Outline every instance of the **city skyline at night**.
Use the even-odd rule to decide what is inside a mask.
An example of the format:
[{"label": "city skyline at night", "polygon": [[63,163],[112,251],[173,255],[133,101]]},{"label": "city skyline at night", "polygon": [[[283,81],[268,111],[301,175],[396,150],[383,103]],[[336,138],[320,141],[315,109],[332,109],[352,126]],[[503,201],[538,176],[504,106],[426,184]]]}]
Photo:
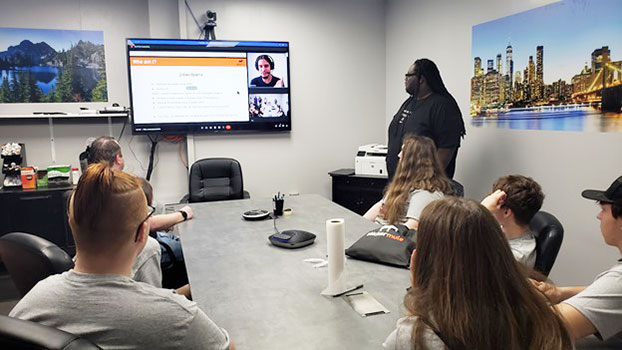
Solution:
[{"label": "city skyline at night", "polygon": [[[514,64],[514,72],[523,71],[527,66],[530,56],[536,59],[536,46],[543,46],[545,50],[543,66],[544,73],[543,84],[551,84],[560,79],[568,82],[584,67],[585,63],[590,63],[590,55],[594,49],[608,46],[612,53],[612,61],[619,61],[622,57],[622,27],[619,14],[622,10],[622,2],[615,0],[593,0],[580,11],[570,3],[563,1],[473,26],[472,37],[472,58],[479,57],[485,62],[490,59],[495,59],[498,54],[505,54],[507,45],[512,45],[512,57]],[[504,71],[507,66],[504,61]]]},{"label": "city skyline at night", "polygon": [[622,61],[618,57],[622,56],[622,25],[617,21],[606,22],[607,16],[602,14],[622,9],[622,3],[609,0],[593,0],[589,6],[578,10],[572,3],[560,2],[478,25],[473,27],[473,38],[471,92],[471,115],[488,115],[492,113],[505,113],[510,110],[563,105],[582,105],[609,110],[619,110],[617,97],[609,98],[622,92]]}]

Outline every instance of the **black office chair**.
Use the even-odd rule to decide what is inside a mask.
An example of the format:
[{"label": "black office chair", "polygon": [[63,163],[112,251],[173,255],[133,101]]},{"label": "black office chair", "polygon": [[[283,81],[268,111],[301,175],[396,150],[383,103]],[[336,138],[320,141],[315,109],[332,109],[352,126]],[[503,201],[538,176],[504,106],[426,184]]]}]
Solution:
[{"label": "black office chair", "polygon": [[240,164],[237,160],[229,158],[207,158],[196,161],[192,166],[189,177],[189,189],[188,202],[200,202],[250,198],[249,194],[243,188],[243,181],[242,172]]},{"label": "black office chair", "polygon": [[74,262],[68,254],[52,242],[33,234],[18,232],[14,232],[3,235],[0,239],[0,258],[3,262],[12,278],[14,283],[22,297],[38,282],[51,275],[60,273],[70,269],[74,266]]},{"label": "black office chair", "polygon": [[536,241],[536,256],[535,269],[548,277],[560,249],[562,243],[564,231],[563,227],[559,221],[551,214],[540,210],[532,219],[529,225],[532,232],[534,233]]},{"label": "black office chair", "polygon": [[95,350],[101,348],[87,340],[67,332],[37,323],[6,316],[0,315],[0,348],[4,349],[27,350],[38,349],[61,350]]},{"label": "black office chair", "polygon": [[454,196],[459,197],[464,197],[464,186],[460,183],[457,181],[453,179],[449,179],[450,183],[451,183],[452,189],[454,193]]}]

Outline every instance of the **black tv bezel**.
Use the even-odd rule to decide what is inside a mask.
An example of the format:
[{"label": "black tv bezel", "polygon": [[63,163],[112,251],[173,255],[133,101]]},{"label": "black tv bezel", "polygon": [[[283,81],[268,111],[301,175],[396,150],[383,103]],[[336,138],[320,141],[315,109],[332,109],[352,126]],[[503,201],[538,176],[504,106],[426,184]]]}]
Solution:
[{"label": "black tv bezel", "polygon": [[[132,128],[132,134],[139,135],[168,134],[229,134],[252,133],[287,133],[291,131],[292,127],[291,75],[289,59],[290,49],[289,41],[256,41],[234,40],[205,40],[146,38],[125,38],[126,56],[126,60],[128,79],[128,88],[130,108],[130,121]],[[137,124],[134,121],[134,114],[132,88],[130,58],[130,41],[164,41],[187,42],[232,43],[268,43],[285,44],[287,48],[287,71],[288,87],[280,89],[271,87],[270,91],[274,92],[276,91],[287,92],[289,108],[288,116],[283,118],[276,118],[268,122],[255,123],[249,122],[217,122],[195,123],[176,123],[156,124]],[[277,48],[258,48],[255,50],[243,51],[245,52],[278,53],[283,52]],[[221,51],[231,51],[240,52],[234,47],[228,47],[223,45],[217,48]],[[258,88],[249,88],[249,95],[253,93],[250,91]],[[171,51],[170,47],[161,51]],[[154,51],[158,50],[149,49]],[[260,93],[256,91],[254,93]]]}]

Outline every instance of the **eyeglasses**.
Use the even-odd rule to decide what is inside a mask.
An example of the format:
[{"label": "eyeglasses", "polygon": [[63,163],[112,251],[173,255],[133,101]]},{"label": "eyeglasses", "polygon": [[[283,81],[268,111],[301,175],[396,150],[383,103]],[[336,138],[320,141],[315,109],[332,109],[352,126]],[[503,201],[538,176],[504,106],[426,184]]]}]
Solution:
[{"label": "eyeglasses", "polygon": [[416,73],[407,73],[406,72],[405,77],[412,77],[418,75],[418,73],[414,72]]},{"label": "eyeglasses", "polygon": [[148,205],[148,208],[150,208],[150,211],[146,218],[139,224],[137,228],[134,242],[138,242],[138,239],[141,225],[147,221],[154,213],[156,209],[156,208],[150,205]]}]

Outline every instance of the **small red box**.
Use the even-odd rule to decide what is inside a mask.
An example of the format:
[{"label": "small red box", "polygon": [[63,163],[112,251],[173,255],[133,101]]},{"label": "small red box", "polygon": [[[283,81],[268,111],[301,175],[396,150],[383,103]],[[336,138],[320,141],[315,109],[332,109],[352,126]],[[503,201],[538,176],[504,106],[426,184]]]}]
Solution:
[{"label": "small red box", "polygon": [[21,170],[21,174],[22,188],[25,189],[35,189],[36,187],[37,179],[36,172],[35,172],[33,167],[22,167]]}]

